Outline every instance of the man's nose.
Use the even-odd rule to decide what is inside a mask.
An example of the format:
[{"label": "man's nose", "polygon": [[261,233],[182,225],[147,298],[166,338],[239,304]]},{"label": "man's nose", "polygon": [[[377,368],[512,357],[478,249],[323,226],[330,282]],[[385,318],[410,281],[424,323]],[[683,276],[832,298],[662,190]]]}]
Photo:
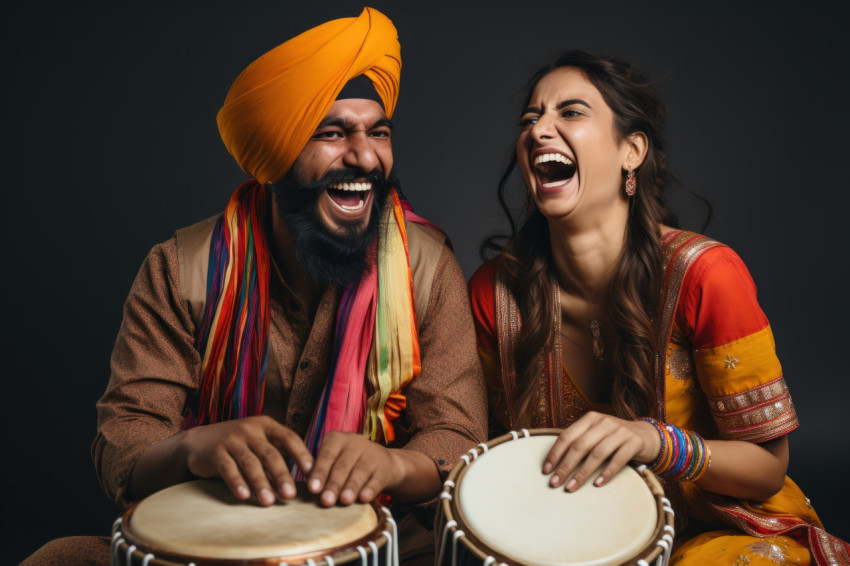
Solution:
[{"label": "man's nose", "polygon": [[378,157],[366,132],[358,132],[348,136],[348,148],[343,158],[343,162],[348,166],[358,168],[363,171],[371,171],[376,169],[379,165]]}]

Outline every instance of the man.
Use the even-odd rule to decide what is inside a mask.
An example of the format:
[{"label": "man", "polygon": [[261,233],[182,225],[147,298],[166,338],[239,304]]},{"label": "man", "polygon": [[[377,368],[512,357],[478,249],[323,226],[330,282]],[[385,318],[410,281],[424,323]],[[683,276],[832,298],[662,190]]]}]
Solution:
[{"label": "man", "polygon": [[297,478],[327,506],[370,501],[383,492],[397,503],[425,503],[439,492],[442,476],[467,448],[486,439],[486,400],[462,273],[442,234],[410,211],[394,183],[391,119],[398,93],[400,49],[395,28],[383,14],[367,7],[359,17],[331,21],[297,36],[254,61],[235,81],[217,118],[226,148],[253,178],[237,190],[223,214],[178,232],[172,239],[153,248],[133,284],[111,360],[112,377],[98,405],[99,424],[92,451],[102,487],[122,508],[164,487],[198,477],[222,477],[236,497],[265,505],[295,497]]}]

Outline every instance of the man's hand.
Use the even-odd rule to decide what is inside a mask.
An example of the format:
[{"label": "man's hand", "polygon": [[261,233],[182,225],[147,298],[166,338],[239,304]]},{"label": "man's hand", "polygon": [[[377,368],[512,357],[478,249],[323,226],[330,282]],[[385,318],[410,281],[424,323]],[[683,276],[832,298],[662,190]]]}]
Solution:
[{"label": "man's hand", "polygon": [[320,502],[327,507],[338,503],[348,505],[356,501],[367,502],[373,500],[379,493],[386,491],[401,499],[415,499],[430,496],[439,489],[439,475],[433,462],[421,453],[406,450],[390,449],[359,434],[336,432],[326,434],[307,483],[308,490],[315,494],[321,493]]},{"label": "man's hand", "polygon": [[236,497],[245,500],[252,496],[263,506],[271,505],[276,501],[275,492],[284,499],[292,499],[296,494],[296,488],[288,469],[286,459],[294,460],[304,473],[309,473],[313,465],[313,459],[304,443],[296,433],[273,419],[265,416],[255,416],[198,427],[185,431],[181,443],[185,450],[185,460],[189,473],[201,477],[222,477]]}]

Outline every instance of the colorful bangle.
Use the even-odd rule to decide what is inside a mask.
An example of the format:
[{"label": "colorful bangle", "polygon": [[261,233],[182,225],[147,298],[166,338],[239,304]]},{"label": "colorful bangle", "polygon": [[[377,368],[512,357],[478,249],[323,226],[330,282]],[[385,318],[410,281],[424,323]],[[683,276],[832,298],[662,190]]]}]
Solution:
[{"label": "colorful bangle", "polygon": [[650,417],[645,417],[640,419],[653,425],[659,434],[661,447],[658,457],[649,467],[652,472],[661,477],[676,481],[691,482],[698,480],[707,472],[710,467],[711,462],[709,446],[701,436],[695,432],[681,429],[668,423],[663,424]]}]

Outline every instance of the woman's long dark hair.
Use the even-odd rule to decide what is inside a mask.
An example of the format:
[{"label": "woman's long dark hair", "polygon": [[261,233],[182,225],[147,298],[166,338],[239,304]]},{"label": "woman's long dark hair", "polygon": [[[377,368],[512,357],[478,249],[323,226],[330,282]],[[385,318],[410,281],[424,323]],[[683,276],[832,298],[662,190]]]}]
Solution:
[{"label": "woman's long dark hair", "polygon": [[[634,66],[611,57],[594,55],[575,50],[564,53],[553,62],[535,73],[529,82],[526,107],[538,82],[556,68],[571,67],[579,69],[598,90],[614,114],[616,127],[623,137],[640,131],[647,137],[648,147],[644,162],[636,169],[637,193],[629,199],[628,223],[624,250],[606,293],[607,310],[605,317],[606,358],[602,369],[612,377],[612,402],[618,416],[633,419],[653,412],[655,394],[652,379],[656,346],[654,321],[659,303],[663,268],[658,223],[676,226],[677,220],[667,205],[664,196],[665,182],[669,176],[662,135],[665,113],[659,94]],[[507,183],[517,163],[515,154],[499,183],[498,197],[511,225],[511,234],[504,246],[497,246],[493,238],[485,242],[483,249],[500,248],[503,254],[502,268],[506,270],[508,285],[517,301],[522,323],[515,350],[515,366],[517,370],[516,399],[508,400],[521,422],[513,425],[529,425],[531,416],[526,408],[535,406],[537,377],[542,369],[543,353],[560,337],[552,336],[553,318],[554,267],[547,220],[535,207],[518,229],[507,199]]]}]

